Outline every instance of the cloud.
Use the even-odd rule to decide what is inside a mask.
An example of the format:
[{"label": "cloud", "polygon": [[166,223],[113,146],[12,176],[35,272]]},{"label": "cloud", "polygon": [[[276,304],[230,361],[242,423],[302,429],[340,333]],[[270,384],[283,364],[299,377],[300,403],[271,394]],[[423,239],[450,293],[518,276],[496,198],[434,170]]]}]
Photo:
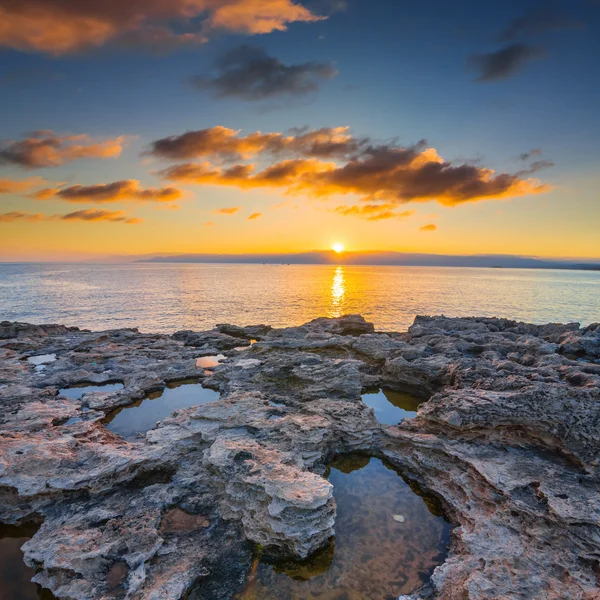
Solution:
[{"label": "cloud", "polygon": [[335,208],[333,212],[346,216],[354,216],[371,221],[375,221],[391,219],[402,219],[413,215],[417,211],[411,210],[404,211],[400,213],[396,212],[397,205],[389,203],[383,203],[381,204],[374,204],[356,205],[352,206],[342,205]]},{"label": "cloud", "polygon": [[71,221],[75,220],[88,221],[99,221],[122,222],[128,224],[137,224],[143,221],[140,219],[127,217],[125,211],[111,211],[95,209],[88,209],[72,212],[58,217],[62,220]]},{"label": "cloud", "polygon": [[470,64],[479,74],[475,80],[481,82],[487,82],[507,78],[521,70],[528,62],[543,57],[545,53],[542,49],[521,43],[515,43],[510,45],[506,46],[495,52],[472,55],[469,60]]},{"label": "cloud", "polygon": [[62,220],[65,221],[78,221],[95,222],[99,221],[118,222],[129,224],[137,224],[143,221],[137,218],[128,217],[124,211],[111,211],[92,209],[87,209],[60,215],[46,215],[38,213],[12,212],[0,214],[0,223],[17,222],[29,222],[52,221]]},{"label": "cloud", "polygon": [[214,222],[206,222],[205,221],[204,226],[213,226],[214,224]]},{"label": "cloud", "polygon": [[0,223],[5,223],[19,221],[35,222],[38,221],[48,220],[48,217],[42,214],[36,214],[14,211],[16,212],[11,212],[0,214]]},{"label": "cloud", "polygon": [[24,193],[29,191],[33,188],[41,186],[48,183],[46,180],[40,177],[32,177],[24,180],[15,180],[3,178],[0,178],[0,194],[19,193]]},{"label": "cloud", "polygon": [[123,180],[110,183],[85,186],[79,184],[68,187],[45,188],[34,194],[35,198],[39,200],[46,200],[54,198],[71,202],[91,202],[100,203],[121,201],[160,202],[173,202],[183,197],[183,192],[175,187],[155,188],[144,189],[140,187],[139,180]]},{"label": "cloud", "polygon": [[213,214],[222,215],[232,215],[236,213],[241,210],[242,207],[236,206],[238,207],[228,207],[212,210]]},{"label": "cloud", "polygon": [[535,161],[530,164],[528,168],[517,172],[517,175],[520,177],[531,175],[543,169],[550,168],[555,166],[555,162],[548,160],[538,160],[540,161]]},{"label": "cloud", "polygon": [[183,134],[155,140],[145,154],[168,160],[186,160],[207,157],[224,161],[250,158],[259,154],[267,154],[280,155],[284,154],[328,158],[341,158],[348,157],[360,151],[369,143],[368,138],[356,138],[349,134],[349,127],[324,128],[313,130],[294,130],[293,135],[285,135],[281,133],[262,133],[258,131],[241,137],[238,131],[221,126],[206,129],[190,131]]},{"label": "cloud", "polygon": [[535,156],[541,156],[542,154],[542,150],[538,148],[535,148],[526,153],[522,153],[519,157],[522,161],[526,161]]},{"label": "cloud", "polygon": [[[259,170],[256,164],[239,163],[226,166],[216,166],[209,162],[176,164],[159,172],[167,180],[204,185],[227,186],[243,189],[266,188],[277,189],[287,194],[326,198],[337,195],[352,194],[372,203],[402,204],[413,201],[422,202],[436,200],[445,206],[454,206],[465,202],[491,199],[508,198],[544,192],[552,188],[534,179],[522,179],[518,173],[496,174],[493,170],[471,164],[455,164],[445,160],[432,148],[427,148],[425,142],[404,148],[393,144],[361,146],[355,154],[338,162],[302,157],[282,160]],[[295,145],[295,149],[299,155],[310,154],[305,145]],[[351,144],[353,137],[343,143]],[[270,154],[267,148],[264,154]]]},{"label": "cloud", "polygon": [[434,224],[428,224],[421,227],[420,226],[420,231],[435,231],[437,230],[437,226]]},{"label": "cloud", "polygon": [[198,88],[211,90],[219,98],[237,98],[253,101],[285,95],[300,96],[317,90],[321,80],[335,77],[338,73],[331,63],[308,62],[299,64],[286,65],[277,58],[268,55],[264,48],[256,46],[242,45],[227,52],[218,59],[215,65],[216,73],[211,77],[198,76],[192,79],[192,83]]},{"label": "cloud", "polygon": [[58,55],[77,52],[115,42],[132,45],[167,49],[177,46],[204,43],[211,31],[220,30],[249,34],[261,34],[285,30],[291,22],[313,22],[326,18],[314,14],[308,9],[292,0],[44,0],[5,0],[0,6],[0,46],[25,51],[35,51]]},{"label": "cloud", "polygon": [[543,7],[539,7],[530,11],[521,17],[514,19],[500,35],[499,38],[502,41],[512,41],[524,37],[538,36],[548,32],[569,29],[581,29],[585,28],[585,24],[571,18],[567,15]]},{"label": "cloud", "polygon": [[248,220],[255,220],[261,217],[262,217],[262,213],[258,212],[254,212],[256,213],[252,213],[248,218]]},{"label": "cloud", "polygon": [[18,141],[11,141],[0,144],[0,164],[14,164],[27,169],[51,167],[56,167],[75,160],[87,158],[118,158],[129,139],[124,136],[101,141],[95,140],[84,134],[59,136],[51,131],[36,131],[28,138]]}]

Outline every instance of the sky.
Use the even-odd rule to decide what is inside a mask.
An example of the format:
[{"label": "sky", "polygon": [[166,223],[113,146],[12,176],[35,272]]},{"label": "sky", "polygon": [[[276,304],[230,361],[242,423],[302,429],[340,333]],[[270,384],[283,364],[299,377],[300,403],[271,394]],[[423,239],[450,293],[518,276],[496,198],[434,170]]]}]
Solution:
[{"label": "sky", "polygon": [[600,0],[478,2],[355,0],[80,0],[0,0],[0,261],[77,260],[128,254],[295,252],[329,249],[336,243],[351,251],[390,251],[456,254],[512,254],[547,257],[600,259]]}]

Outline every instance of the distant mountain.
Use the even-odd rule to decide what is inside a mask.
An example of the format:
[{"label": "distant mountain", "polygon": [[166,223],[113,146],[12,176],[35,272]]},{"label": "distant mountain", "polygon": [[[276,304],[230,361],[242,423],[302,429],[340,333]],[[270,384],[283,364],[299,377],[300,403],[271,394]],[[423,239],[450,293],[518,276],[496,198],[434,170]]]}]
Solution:
[{"label": "distant mountain", "polygon": [[434,266],[457,267],[514,268],[600,270],[600,263],[571,262],[555,259],[545,259],[508,255],[474,255],[466,256],[389,252],[350,252],[336,253],[332,251],[312,251],[303,253],[257,254],[198,254],[160,255],[139,259],[135,262],[170,263],[226,263],[249,264],[309,264],[342,265],[401,266]]}]

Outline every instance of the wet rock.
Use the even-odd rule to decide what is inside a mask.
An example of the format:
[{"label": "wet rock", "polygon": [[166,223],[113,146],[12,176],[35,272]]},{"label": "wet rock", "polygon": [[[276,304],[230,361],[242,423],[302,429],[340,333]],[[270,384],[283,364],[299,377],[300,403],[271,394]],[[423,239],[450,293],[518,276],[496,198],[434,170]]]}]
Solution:
[{"label": "wet rock", "polygon": [[[505,319],[418,317],[406,334],[379,333],[359,315],[316,320],[302,326],[282,329],[221,325],[208,332],[179,332],[173,336],[142,334],[133,329],[93,332],[63,327],[0,322],[0,522],[16,524],[33,519],[44,524],[24,548],[26,562],[37,569],[36,581],[60,598],[130,599],[230,598],[251,569],[252,542],[280,555],[304,557],[327,546],[335,528],[336,505],[324,471],[332,457],[355,451],[385,458],[440,502],[454,527],[449,556],[422,590],[403,598],[480,599],[504,598],[593,599],[600,593],[596,566],[600,550],[600,373],[597,324],[582,329],[576,324],[531,325]],[[220,401],[176,411],[132,443],[110,432],[104,425],[106,415],[172,383],[192,378],[221,393]],[[428,400],[419,406],[417,416],[396,426],[381,425],[360,398],[367,386],[384,386],[415,391]],[[78,384],[99,384],[122,381],[123,389],[66,398],[58,390]],[[196,366],[197,357],[222,353],[227,357],[209,373]],[[27,357],[55,353],[57,359],[38,372]],[[242,339],[260,341],[242,353],[235,351]],[[390,515],[390,527],[401,527],[401,515]]]}]

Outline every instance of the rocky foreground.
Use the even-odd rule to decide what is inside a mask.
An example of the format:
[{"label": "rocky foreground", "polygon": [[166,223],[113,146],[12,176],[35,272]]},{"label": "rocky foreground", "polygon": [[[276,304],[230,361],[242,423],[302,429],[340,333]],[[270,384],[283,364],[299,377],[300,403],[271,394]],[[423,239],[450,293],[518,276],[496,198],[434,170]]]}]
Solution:
[{"label": "rocky foreground", "polygon": [[[331,484],[321,476],[334,455],[356,451],[385,458],[440,501],[454,528],[448,558],[434,573],[430,583],[409,598],[472,599],[600,599],[600,325],[534,325],[499,319],[418,317],[407,333],[378,333],[358,315],[318,320],[296,328],[218,326],[214,331],[153,335],[127,330],[92,332],[64,327],[0,322],[0,523],[42,523],[38,531],[24,547],[26,562],[37,570],[36,581],[63,599],[229,599],[249,575],[254,543],[270,551],[304,557],[323,546],[334,532],[336,510]],[[193,377],[222,394],[217,402],[179,411],[132,443],[108,431],[102,422],[108,413],[174,381]],[[428,398],[415,417],[396,426],[380,425],[360,398],[362,390],[375,386],[408,389]],[[85,383],[123,382],[125,388],[111,393],[94,392],[73,400],[58,394],[60,388]],[[224,353],[228,359],[211,371],[196,367],[196,357]],[[57,359],[40,369],[25,359],[42,354],[55,354]],[[240,352],[251,339],[259,342]]]}]

